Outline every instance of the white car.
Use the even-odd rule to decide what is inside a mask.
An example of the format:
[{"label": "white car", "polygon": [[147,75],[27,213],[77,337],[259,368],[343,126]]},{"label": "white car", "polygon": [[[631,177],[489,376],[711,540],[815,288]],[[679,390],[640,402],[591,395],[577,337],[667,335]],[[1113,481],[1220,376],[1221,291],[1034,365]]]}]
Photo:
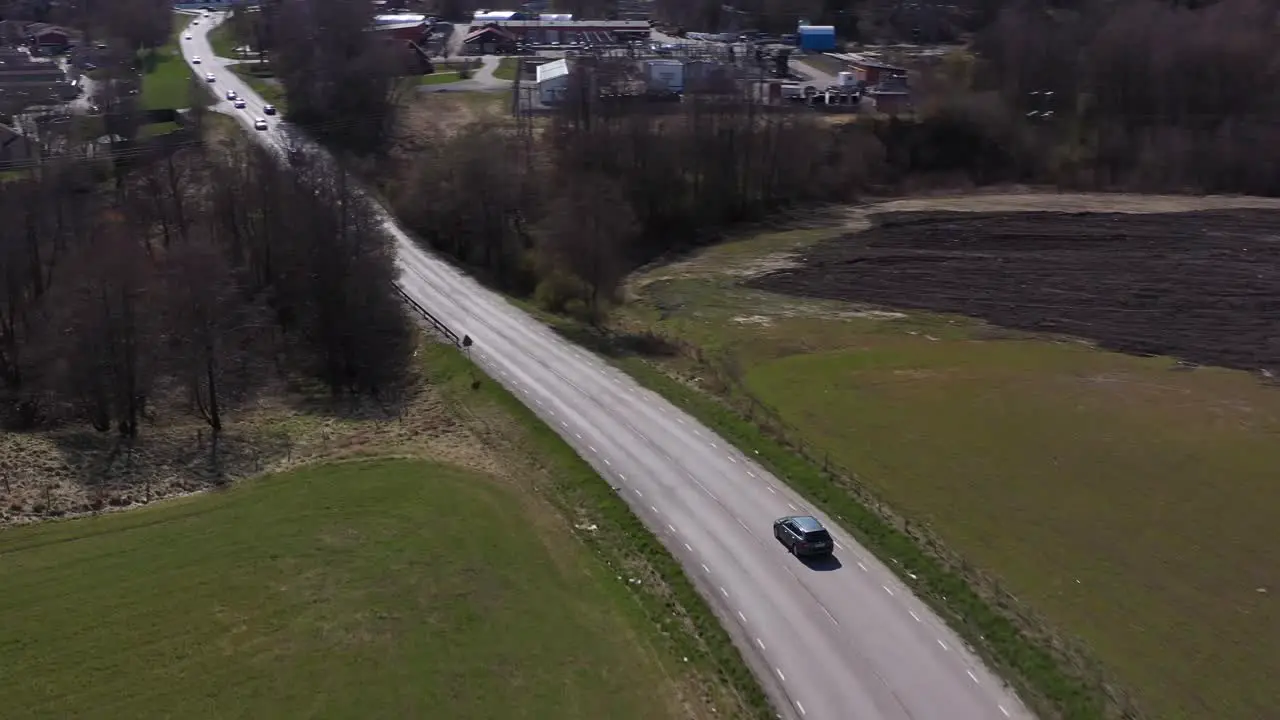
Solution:
[{"label": "white car", "polygon": [[242,99],[238,98],[233,101],[234,108],[239,109],[244,109],[246,106],[246,102]]},{"label": "white car", "polygon": [[226,99],[229,101],[233,101],[239,98],[235,90],[228,90],[225,94]]},{"label": "white car", "polygon": [[201,58],[198,56],[193,56],[192,61],[193,64],[201,64]]},{"label": "white car", "polygon": [[184,39],[186,40],[190,40],[192,39],[192,35],[189,33],[188,33],[184,35]]},{"label": "white car", "polygon": [[212,83],[216,81],[216,76],[212,73],[206,73],[205,78],[206,81]]},{"label": "white car", "polygon": [[268,115],[274,115],[278,112],[275,106],[271,104],[266,104],[263,108],[264,113]]},{"label": "white car", "polygon": [[268,125],[264,118],[259,118],[254,121],[254,128],[257,130],[264,131],[268,129]]}]

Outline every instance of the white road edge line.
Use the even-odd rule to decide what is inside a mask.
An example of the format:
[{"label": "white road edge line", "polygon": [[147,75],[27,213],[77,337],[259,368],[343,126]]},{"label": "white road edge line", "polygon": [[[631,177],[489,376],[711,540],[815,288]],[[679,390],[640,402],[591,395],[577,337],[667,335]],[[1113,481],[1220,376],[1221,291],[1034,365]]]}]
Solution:
[{"label": "white road edge line", "polygon": [[824,612],[833,623],[838,625],[839,623],[838,621],[824,605],[820,605],[820,606]]}]

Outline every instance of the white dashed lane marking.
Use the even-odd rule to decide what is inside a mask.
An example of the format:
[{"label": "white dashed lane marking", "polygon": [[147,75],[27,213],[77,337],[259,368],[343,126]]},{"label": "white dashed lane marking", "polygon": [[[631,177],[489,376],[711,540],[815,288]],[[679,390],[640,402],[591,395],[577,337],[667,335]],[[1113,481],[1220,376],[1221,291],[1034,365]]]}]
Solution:
[{"label": "white dashed lane marking", "polygon": [[859,568],[865,572],[867,572],[867,567],[860,561],[858,561],[857,565],[858,564]]},{"label": "white dashed lane marking", "polygon": [[710,574],[710,570],[706,564],[701,564],[701,566],[705,573]]},{"label": "white dashed lane marking", "polygon": [[1010,713],[1005,709],[1003,705],[998,705],[999,710],[1007,717],[1010,717]]},{"label": "white dashed lane marking", "polygon": [[891,596],[895,596],[893,590],[888,587],[889,586],[882,585],[882,587],[886,593],[887,593]]},{"label": "white dashed lane marking", "polygon": [[589,445],[588,447],[591,453],[592,452],[594,454],[598,452],[594,447]]},{"label": "white dashed lane marking", "polygon": [[967,673],[974,683],[980,684],[978,677],[970,670]]},{"label": "white dashed lane marking", "polygon": [[948,647],[944,641],[940,639],[936,639],[937,642],[944,651],[948,650]]},{"label": "white dashed lane marking", "polygon": [[719,588],[719,589],[723,596],[727,598],[729,595],[727,591],[722,587]]},{"label": "white dashed lane marking", "polygon": [[765,645],[760,638],[756,637],[755,641],[762,651],[766,651],[766,647]]},{"label": "white dashed lane marking", "polygon": [[795,704],[798,710],[802,716],[806,715],[806,711],[800,701],[796,700]]},{"label": "white dashed lane marking", "polygon": [[778,668],[775,668],[775,672],[776,672],[781,681],[785,682],[786,678],[782,671]]},{"label": "white dashed lane marking", "polygon": [[740,611],[737,612],[737,613],[739,617],[743,624],[747,624],[747,620],[744,614]]},{"label": "white dashed lane marking", "polygon": [[633,489],[633,490],[638,497],[643,497],[643,493],[638,489]]},{"label": "white dashed lane marking", "polygon": [[909,613],[913,619],[917,622],[922,622],[921,618],[913,611],[909,611]]}]

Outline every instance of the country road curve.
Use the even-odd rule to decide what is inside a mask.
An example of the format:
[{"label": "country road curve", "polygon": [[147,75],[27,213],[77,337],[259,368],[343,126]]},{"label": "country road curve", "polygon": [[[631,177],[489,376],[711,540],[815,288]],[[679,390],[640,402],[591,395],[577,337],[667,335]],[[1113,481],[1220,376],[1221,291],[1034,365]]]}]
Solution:
[{"label": "country road curve", "polygon": [[[1013,693],[964,643],[884,566],[822,514],[768,472],[685,413],[588,352],[573,345],[505,300],[413,242],[385,212],[385,228],[397,241],[401,289],[457,333],[473,337],[472,357],[493,377],[549,424],[624,497],[634,511],[674,554],[734,638],[782,717],[809,720],[972,720],[1033,717]],[[192,39],[181,42],[184,57],[201,56],[203,63],[191,66],[201,75],[212,71],[219,96],[234,88],[248,103],[247,113],[222,102],[216,109],[238,118],[252,135],[278,148],[286,142],[275,118],[267,132],[251,130],[263,102],[215,57],[205,34],[222,19],[217,13],[191,29]],[[836,564],[812,568],[790,556],[772,537],[773,519],[798,512],[814,514],[830,527],[838,544]]]}]

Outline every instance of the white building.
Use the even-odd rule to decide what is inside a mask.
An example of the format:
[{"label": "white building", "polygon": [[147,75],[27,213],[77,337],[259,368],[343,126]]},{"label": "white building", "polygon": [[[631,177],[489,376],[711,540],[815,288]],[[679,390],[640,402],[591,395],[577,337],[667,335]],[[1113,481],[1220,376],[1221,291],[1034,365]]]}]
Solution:
[{"label": "white building", "polygon": [[536,69],[536,84],[540,102],[544,104],[552,104],[563,100],[568,88],[570,71],[567,59],[563,58],[540,65]]}]

